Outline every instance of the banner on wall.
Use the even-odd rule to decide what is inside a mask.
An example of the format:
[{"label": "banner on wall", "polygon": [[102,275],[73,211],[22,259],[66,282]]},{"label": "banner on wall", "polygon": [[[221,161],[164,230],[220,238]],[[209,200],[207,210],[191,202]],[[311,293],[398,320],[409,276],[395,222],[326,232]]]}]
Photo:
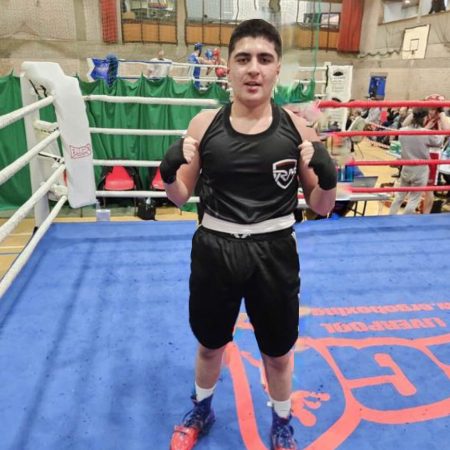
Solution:
[{"label": "banner on wall", "polygon": [[[342,102],[348,102],[351,98],[353,66],[337,66],[326,63],[327,71],[327,77],[326,98],[330,100],[334,100]],[[329,121],[329,128],[338,128],[344,130],[348,114],[347,108],[333,108],[326,111]]]}]

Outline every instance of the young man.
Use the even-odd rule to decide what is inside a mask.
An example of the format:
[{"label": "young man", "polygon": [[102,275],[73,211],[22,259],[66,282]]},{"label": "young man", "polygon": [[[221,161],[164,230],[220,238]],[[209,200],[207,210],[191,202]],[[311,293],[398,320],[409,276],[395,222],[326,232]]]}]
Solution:
[{"label": "young man", "polygon": [[160,169],[168,196],[176,205],[182,205],[190,196],[200,175],[201,179],[200,196],[205,212],[200,226],[193,237],[189,303],[190,325],[199,343],[196,357],[194,407],[174,430],[170,449],[175,450],[192,449],[199,437],[208,431],[215,419],[211,404],[214,389],[220,373],[222,358],[227,343],[231,341],[242,298],[253,327],[264,365],[273,409],[272,413],[271,444],[273,449],[295,449],[296,445],[290,421],[292,364],[291,351],[298,337],[299,262],[293,228],[299,179],[309,206],[321,215],[326,215],[334,206],[336,191],[336,167],[314,131],[306,127],[304,120],[272,103],[271,94],[280,71],[281,41],[279,32],[270,24],[257,18],[243,22],[235,28],[229,42],[228,75],[233,91],[233,103],[220,109],[201,112],[190,122],[185,139],[171,146],[162,161]]}]

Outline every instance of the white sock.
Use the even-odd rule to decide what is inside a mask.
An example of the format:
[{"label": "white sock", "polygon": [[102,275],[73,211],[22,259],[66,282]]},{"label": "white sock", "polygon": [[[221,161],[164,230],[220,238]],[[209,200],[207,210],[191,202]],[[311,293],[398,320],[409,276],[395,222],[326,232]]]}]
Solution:
[{"label": "white sock", "polygon": [[199,402],[213,395],[216,386],[215,384],[212,388],[206,389],[199,387],[196,382],[195,385],[196,400]]},{"label": "white sock", "polygon": [[288,400],[282,401],[277,401],[271,398],[270,398],[273,408],[275,412],[279,417],[284,418],[288,418],[291,413],[291,399],[289,398]]}]

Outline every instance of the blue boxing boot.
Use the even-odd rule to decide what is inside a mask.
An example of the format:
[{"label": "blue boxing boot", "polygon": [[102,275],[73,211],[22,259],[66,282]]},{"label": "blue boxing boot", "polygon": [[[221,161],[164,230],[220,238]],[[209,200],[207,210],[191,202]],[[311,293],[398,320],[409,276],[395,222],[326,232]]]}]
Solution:
[{"label": "blue boxing boot", "polygon": [[195,445],[200,437],[208,433],[215,420],[215,415],[211,405],[212,395],[204,399],[200,402],[196,400],[196,396],[194,395],[191,397],[195,407],[185,415],[181,424],[176,426],[172,435],[170,446],[170,450],[191,450]]},{"label": "blue boxing boot", "polygon": [[291,416],[290,414],[288,418],[279,417],[272,408],[272,417],[271,440],[271,450],[297,450],[296,440],[294,438],[294,433],[293,428],[290,424]]}]

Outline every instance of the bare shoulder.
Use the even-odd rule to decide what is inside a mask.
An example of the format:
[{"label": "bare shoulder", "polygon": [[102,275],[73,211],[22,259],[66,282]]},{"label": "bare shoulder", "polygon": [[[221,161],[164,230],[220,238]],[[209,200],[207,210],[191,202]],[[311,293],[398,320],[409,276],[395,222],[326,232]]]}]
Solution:
[{"label": "bare shoulder", "polygon": [[288,114],[293,122],[303,141],[305,140],[312,141],[318,141],[319,139],[315,130],[308,126],[306,121],[304,118],[300,117],[293,112],[287,108],[283,108]]},{"label": "bare shoulder", "polygon": [[202,111],[192,118],[187,131],[187,134],[200,141],[208,128],[211,124],[220,109],[209,109]]}]

